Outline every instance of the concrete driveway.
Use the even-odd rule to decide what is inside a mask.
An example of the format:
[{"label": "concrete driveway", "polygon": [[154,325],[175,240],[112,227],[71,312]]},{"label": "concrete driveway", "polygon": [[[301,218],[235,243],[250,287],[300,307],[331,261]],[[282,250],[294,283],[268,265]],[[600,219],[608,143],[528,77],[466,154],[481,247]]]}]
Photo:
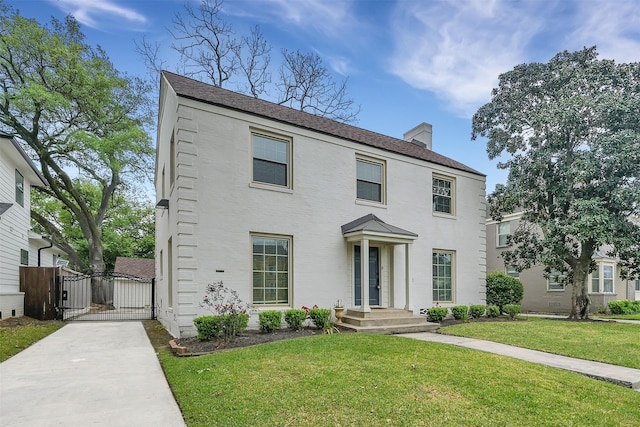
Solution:
[{"label": "concrete driveway", "polygon": [[81,322],[69,324],[6,361],[0,364],[0,426],[185,426],[181,413],[167,383],[155,353],[140,322]]}]

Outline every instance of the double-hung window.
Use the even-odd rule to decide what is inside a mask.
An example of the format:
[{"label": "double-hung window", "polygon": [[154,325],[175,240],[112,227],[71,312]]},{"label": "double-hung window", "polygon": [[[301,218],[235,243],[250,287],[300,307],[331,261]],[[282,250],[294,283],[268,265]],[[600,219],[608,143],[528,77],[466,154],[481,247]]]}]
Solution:
[{"label": "double-hung window", "polygon": [[433,251],[432,256],[432,296],[434,302],[453,302],[453,296],[455,284],[454,269],[455,253],[451,251]]},{"label": "double-hung window", "polygon": [[455,211],[454,201],[455,189],[455,180],[452,178],[436,175],[434,175],[432,179],[432,190],[433,212],[454,215]]},{"label": "double-hung window", "polygon": [[287,188],[291,188],[291,141],[286,139],[264,134],[252,133],[253,165],[253,182],[268,184]]},{"label": "double-hung window", "polygon": [[507,240],[510,233],[511,232],[510,227],[510,222],[502,222],[497,224],[497,243],[498,247],[508,246],[507,245]]},{"label": "double-hung window", "polygon": [[24,178],[22,174],[16,169],[15,172],[15,196],[16,204],[17,202],[20,206],[24,206]]},{"label": "double-hung window", "polygon": [[385,190],[384,186],[385,180],[385,165],[383,161],[378,161],[371,159],[358,158],[356,161],[357,165],[357,199],[370,201],[384,203],[384,196]]},{"label": "double-hung window", "polygon": [[265,235],[252,235],[253,277],[252,282],[252,303],[256,305],[289,305],[289,293],[291,276],[290,271],[291,237],[285,237]]},{"label": "double-hung window", "polygon": [[598,262],[595,270],[591,272],[591,293],[614,293],[615,264]]},{"label": "double-hung window", "polygon": [[549,275],[547,282],[549,291],[563,291],[565,288],[564,280],[564,276],[559,272],[555,270],[552,270]]}]

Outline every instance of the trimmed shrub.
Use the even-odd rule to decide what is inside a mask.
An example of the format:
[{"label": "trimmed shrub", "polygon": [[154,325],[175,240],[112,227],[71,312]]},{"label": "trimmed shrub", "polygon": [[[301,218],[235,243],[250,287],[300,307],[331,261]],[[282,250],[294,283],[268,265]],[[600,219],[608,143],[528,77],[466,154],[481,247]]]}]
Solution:
[{"label": "trimmed shrub", "polygon": [[631,314],[640,313],[640,301],[619,300],[615,301],[611,301],[607,304],[611,313],[616,315],[625,314]]},{"label": "trimmed shrub", "polygon": [[297,330],[301,329],[303,323],[307,316],[307,311],[300,309],[290,309],[285,312],[284,317],[285,321],[290,329]]},{"label": "trimmed shrub", "polygon": [[471,305],[470,308],[470,317],[473,318],[477,318],[475,319],[482,317],[485,313],[485,306],[483,305]]},{"label": "trimmed shrub", "polygon": [[494,305],[490,305],[486,307],[486,311],[487,317],[494,318],[496,318],[500,316],[500,309],[498,306]]},{"label": "trimmed shrub", "polygon": [[448,313],[448,309],[444,307],[434,307],[427,310],[427,320],[431,322],[439,322],[441,321],[446,317]]},{"label": "trimmed shrub", "polygon": [[493,272],[487,274],[486,281],[486,301],[487,305],[497,305],[502,313],[504,310],[504,306],[508,304],[520,304],[523,297],[523,287],[521,281],[502,272]]},{"label": "trimmed shrub", "polygon": [[518,304],[507,304],[503,307],[504,313],[508,314],[510,319],[513,320],[515,319],[517,315],[521,313],[521,306]]},{"label": "trimmed shrub", "polygon": [[455,319],[458,320],[467,320],[468,318],[468,306],[464,305],[458,305],[460,306],[455,306],[451,308],[452,313]]},{"label": "trimmed shrub", "polygon": [[194,323],[197,330],[197,338],[202,341],[209,340],[215,338],[222,332],[223,328],[222,316],[215,316],[209,315],[200,317],[194,319]]},{"label": "trimmed shrub", "polygon": [[277,310],[267,310],[259,313],[259,324],[261,332],[269,333],[274,331],[280,329],[282,322],[282,312]]},{"label": "trimmed shrub", "polygon": [[319,308],[313,308],[308,311],[309,316],[317,329],[324,330],[329,323],[330,325],[331,313],[331,309]]}]

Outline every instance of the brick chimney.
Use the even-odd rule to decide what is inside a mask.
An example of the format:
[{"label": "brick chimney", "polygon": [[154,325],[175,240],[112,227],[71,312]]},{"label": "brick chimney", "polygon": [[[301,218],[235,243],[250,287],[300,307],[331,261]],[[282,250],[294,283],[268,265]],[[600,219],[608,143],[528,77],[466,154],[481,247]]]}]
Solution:
[{"label": "brick chimney", "polygon": [[422,147],[431,150],[432,148],[432,125],[424,122],[410,130],[404,133],[404,140]]}]

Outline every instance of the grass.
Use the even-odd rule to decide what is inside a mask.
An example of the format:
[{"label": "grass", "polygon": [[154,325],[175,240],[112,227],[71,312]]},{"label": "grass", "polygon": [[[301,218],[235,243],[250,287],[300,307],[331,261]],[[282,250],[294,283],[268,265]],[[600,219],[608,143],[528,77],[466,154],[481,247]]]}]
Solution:
[{"label": "grass", "polygon": [[440,329],[441,333],[452,335],[476,338],[583,359],[596,361],[640,369],[640,325],[609,322],[573,322],[569,321],[535,318],[531,318],[526,321],[508,322],[473,322],[445,327]]},{"label": "grass", "polygon": [[317,426],[436,426],[445,425],[468,426],[580,426],[587,425],[633,426],[640,417],[639,392],[595,380],[573,373],[473,350],[393,336],[358,334],[343,334],[309,337],[277,342],[190,358],[176,358],[168,350],[160,350],[159,355],[170,384],[189,426]]},{"label": "grass", "polygon": [[0,327],[0,362],[3,362],[41,339],[57,330],[64,325],[61,321],[46,325],[25,325],[10,327]]},{"label": "grass", "polygon": [[612,319],[633,320],[640,320],[640,313],[634,313],[636,314],[631,314],[623,315],[625,314],[617,315],[598,315],[598,318],[608,319]]}]

